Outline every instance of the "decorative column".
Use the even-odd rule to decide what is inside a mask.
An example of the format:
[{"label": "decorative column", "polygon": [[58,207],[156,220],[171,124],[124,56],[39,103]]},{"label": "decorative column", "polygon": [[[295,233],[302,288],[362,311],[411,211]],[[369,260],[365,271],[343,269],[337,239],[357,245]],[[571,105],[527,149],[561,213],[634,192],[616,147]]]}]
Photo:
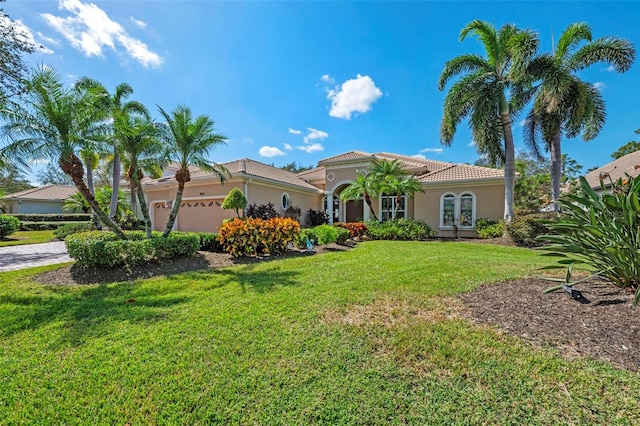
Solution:
[{"label": "decorative column", "polygon": [[327,196],[327,214],[329,218],[329,223],[332,224],[333,224],[333,196],[334,195],[330,194],[328,195]]},{"label": "decorative column", "polygon": [[363,221],[366,221],[370,219],[370,209],[368,205],[365,201],[364,199],[361,200],[363,207]]}]

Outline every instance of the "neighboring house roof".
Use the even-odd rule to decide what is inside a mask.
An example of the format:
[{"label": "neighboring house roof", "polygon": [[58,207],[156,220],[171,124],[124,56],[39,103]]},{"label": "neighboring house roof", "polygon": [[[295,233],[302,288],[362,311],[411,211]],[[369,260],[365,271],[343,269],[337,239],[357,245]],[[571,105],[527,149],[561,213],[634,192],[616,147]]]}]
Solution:
[{"label": "neighboring house roof", "polygon": [[601,189],[600,177],[601,175],[604,179],[605,186],[610,186],[611,182],[615,182],[620,178],[624,179],[627,174],[633,177],[640,175],[640,150],[626,155],[616,160],[586,174],[585,178],[589,184],[594,189]]},{"label": "neighboring house roof", "polygon": [[504,170],[463,164],[456,164],[450,163],[447,167],[423,175],[418,177],[418,181],[423,183],[471,181],[481,180],[504,179]]},{"label": "neighboring house roof", "polygon": [[322,180],[326,179],[326,168],[323,166],[318,167],[298,173],[297,177],[304,180],[308,182],[315,180]]},{"label": "neighboring house roof", "polygon": [[28,200],[61,201],[66,199],[73,195],[78,189],[74,186],[58,185],[52,184],[44,186],[30,189],[6,195],[2,198],[7,201],[12,200]]}]

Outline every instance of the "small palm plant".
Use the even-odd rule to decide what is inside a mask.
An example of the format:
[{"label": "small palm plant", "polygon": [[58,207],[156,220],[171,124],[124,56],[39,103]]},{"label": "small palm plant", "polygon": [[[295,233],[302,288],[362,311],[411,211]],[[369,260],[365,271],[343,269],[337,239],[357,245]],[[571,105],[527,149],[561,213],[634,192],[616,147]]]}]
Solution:
[{"label": "small palm plant", "polygon": [[[546,226],[558,235],[544,235],[539,238],[552,244],[542,247],[546,255],[560,257],[559,263],[548,268],[569,268],[565,286],[577,284],[570,282],[571,269],[575,265],[584,264],[594,269],[600,275],[620,287],[635,289],[634,305],[640,301],[640,177],[621,179],[614,183],[609,191],[598,193],[591,188],[584,177],[580,177],[580,191],[561,197],[558,202],[563,212],[558,220],[545,222]],[[556,287],[549,290],[555,290],[562,287]],[[601,182],[604,189],[605,184]]]}]

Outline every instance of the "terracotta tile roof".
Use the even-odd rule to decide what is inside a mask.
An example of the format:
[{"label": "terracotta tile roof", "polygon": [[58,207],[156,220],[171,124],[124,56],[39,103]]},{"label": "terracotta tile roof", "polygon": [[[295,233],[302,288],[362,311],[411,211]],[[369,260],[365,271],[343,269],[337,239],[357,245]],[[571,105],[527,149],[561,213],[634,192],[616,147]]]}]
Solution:
[{"label": "terracotta tile roof", "polygon": [[297,174],[298,178],[302,179],[306,181],[317,180],[324,180],[326,177],[326,168],[323,166],[318,167],[305,171],[301,172]]},{"label": "terracotta tile roof", "polygon": [[3,198],[7,200],[12,199],[50,200],[64,200],[68,198],[76,192],[77,192],[77,188],[75,186],[57,185],[53,184],[40,187],[28,189],[23,191],[5,195]]},{"label": "terracotta tile roof", "polygon": [[465,164],[450,164],[448,167],[432,172],[423,175],[418,177],[418,181],[425,183],[436,183],[474,180],[497,179],[504,179],[504,170],[469,165]]},{"label": "terracotta tile roof", "polygon": [[620,178],[625,178],[627,174],[634,177],[640,175],[640,151],[636,151],[618,159],[586,174],[585,177],[590,186],[595,189],[599,189],[601,186],[599,176],[607,174],[612,179],[610,181],[608,177],[604,179],[605,186],[610,185],[611,181],[616,182]]},{"label": "terracotta tile roof", "polygon": [[[277,182],[296,186],[318,192],[318,188],[297,177],[297,175],[291,172],[249,159],[243,159],[221,164],[230,172],[232,177],[243,176],[252,176]],[[191,180],[219,180],[216,174],[204,171],[196,167],[190,167],[191,175]],[[160,183],[176,183],[174,175],[170,175],[154,180],[149,181],[146,185],[152,185]]]},{"label": "terracotta tile roof", "polygon": [[452,165],[451,163],[433,160],[410,156],[396,154],[384,152],[374,154],[375,158],[382,159],[392,160],[396,159],[402,162],[403,166],[407,169],[426,169],[431,172],[443,169]]},{"label": "terracotta tile roof", "polygon": [[346,153],[324,159],[319,161],[319,165],[330,163],[341,162],[348,162],[356,160],[361,160],[368,159],[372,158],[372,154],[366,152],[354,150]]}]

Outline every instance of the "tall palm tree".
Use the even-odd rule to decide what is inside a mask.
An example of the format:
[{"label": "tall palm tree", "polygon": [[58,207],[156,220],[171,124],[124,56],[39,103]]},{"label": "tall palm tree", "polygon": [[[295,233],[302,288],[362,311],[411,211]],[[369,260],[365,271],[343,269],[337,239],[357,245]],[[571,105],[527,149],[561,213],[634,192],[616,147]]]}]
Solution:
[{"label": "tall palm tree", "polygon": [[163,237],[167,237],[171,231],[179,210],[185,184],[191,180],[189,166],[194,165],[205,171],[215,173],[223,184],[229,172],[222,166],[211,162],[206,158],[209,151],[224,144],[226,139],[224,135],[215,132],[214,121],[202,114],[194,119],[190,108],[179,104],[170,115],[159,107],[160,112],[166,121],[166,125],[162,135],[165,142],[169,147],[171,158],[178,163],[178,169],[175,174],[175,178],[178,183],[178,189]]},{"label": "tall palm tree", "polygon": [[596,137],[605,123],[605,105],[600,91],[593,85],[582,80],[576,73],[594,64],[601,62],[608,63],[618,72],[627,72],[635,60],[635,49],[629,41],[615,37],[604,37],[593,41],[590,27],[585,22],[570,24],[562,34],[552,52],[540,55],[530,62],[527,71],[532,78],[541,81],[536,93],[533,107],[528,115],[524,133],[526,142],[539,154],[538,140],[540,136],[550,153],[551,197],[555,210],[559,208],[556,202],[560,195],[560,187],[562,176],[562,162],[561,141],[563,133],[570,138],[580,135],[585,142]]},{"label": "tall palm tree", "polygon": [[377,221],[378,219],[372,205],[371,197],[378,197],[378,189],[376,184],[373,179],[370,178],[370,175],[365,176],[363,173],[358,172],[355,180],[341,192],[340,197],[343,201],[354,200],[358,200],[363,197],[370,210],[373,219]]},{"label": "tall palm tree", "polygon": [[140,182],[146,173],[155,178],[160,177],[164,166],[168,163],[168,157],[167,146],[163,145],[159,139],[160,129],[154,122],[147,118],[137,117],[129,117],[129,123],[123,131],[121,140],[122,156],[122,162],[126,170],[125,175],[129,182],[132,212],[136,213],[138,201],[145,221],[147,237],[151,238],[152,225],[148,208],[142,187]]},{"label": "tall palm tree", "polygon": [[[123,136],[122,132],[126,130],[126,124],[127,120],[122,118],[124,115],[133,114],[149,117],[148,109],[142,103],[135,101],[124,101],[133,93],[133,89],[128,83],[122,83],[116,86],[114,94],[112,96],[102,83],[88,77],[82,77],[76,82],[76,86],[90,90],[102,99],[102,106],[108,113],[113,125],[113,133],[110,141],[113,152],[113,174],[112,181],[113,193],[111,201],[110,209],[113,219],[117,208],[121,174],[122,173],[120,157],[121,151],[120,142]],[[124,124],[125,129],[121,128]]]},{"label": "tall palm tree", "polygon": [[70,176],[75,185],[104,224],[114,231],[119,238],[127,239],[122,231],[101,208],[83,180],[84,165],[76,153],[87,145],[87,135],[97,133],[105,118],[102,110],[98,106],[99,101],[91,92],[67,88],[63,85],[62,78],[56,71],[47,66],[42,66],[34,70],[30,78],[25,82],[26,92],[21,98],[19,103],[12,104],[10,108],[1,110],[0,114],[7,124],[3,126],[3,131],[10,141],[1,152],[9,157],[33,160],[47,158],[57,161],[63,172]]},{"label": "tall palm tree", "polygon": [[421,184],[414,176],[407,175],[402,177],[387,176],[383,182],[383,192],[388,194],[395,195],[395,202],[393,210],[392,219],[396,219],[397,215],[397,207],[401,205],[402,200],[402,196],[406,194],[410,199],[414,196],[416,192],[425,192]]},{"label": "tall palm tree", "polygon": [[453,58],[446,63],[438,83],[438,88],[443,91],[451,77],[462,76],[451,87],[446,96],[444,103],[440,134],[442,145],[451,146],[458,125],[463,118],[468,117],[474,140],[479,152],[493,159],[503,156],[505,172],[505,202],[504,219],[510,222],[514,214],[515,156],[512,129],[512,116],[520,111],[530,96],[529,83],[523,71],[529,59],[537,51],[538,39],[534,32],[527,30],[521,30],[510,24],[504,25],[498,30],[486,21],[474,20],[463,28],[460,34],[460,41],[464,40],[469,34],[474,35],[480,40],[486,52],[486,57],[476,54],[466,54]]},{"label": "tall palm tree", "polygon": [[[93,175],[94,171],[98,165],[100,159],[98,154],[92,149],[87,147],[80,150],[80,155],[81,161],[85,164],[86,170],[86,174],[87,186],[90,192],[95,195],[95,190],[94,186]],[[99,229],[99,218],[95,212],[93,212],[93,221],[95,226]]]}]

